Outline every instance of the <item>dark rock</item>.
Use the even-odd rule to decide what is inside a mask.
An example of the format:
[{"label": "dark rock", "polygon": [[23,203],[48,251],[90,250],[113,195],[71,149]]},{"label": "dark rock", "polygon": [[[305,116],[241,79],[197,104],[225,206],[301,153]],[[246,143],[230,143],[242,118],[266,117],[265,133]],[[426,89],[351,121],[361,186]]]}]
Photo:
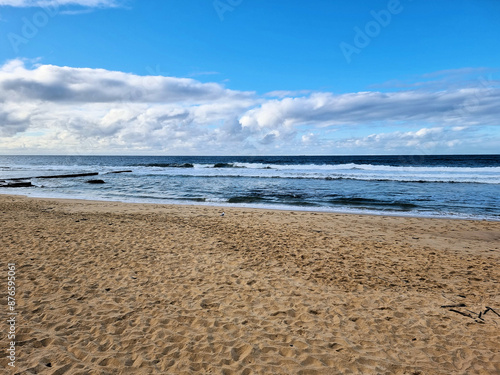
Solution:
[{"label": "dark rock", "polygon": [[86,183],[93,184],[104,184],[105,182],[105,181],[98,179],[95,179],[91,180],[87,180]]},{"label": "dark rock", "polygon": [[3,181],[1,182],[0,183],[0,187],[16,188],[27,187],[33,187],[34,185],[29,181],[21,181],[17,182],[7,181]]},{"label": "dark rock", "polygon": [[95,172],[90,173],[71,174],[65,175],[57,175],[37,176],[28,177],[12,178],[8,180],[13,181],[15,181],[33,179],[33,178],[40,179],[62,178],[70,178],[79,177],[94,176],[100,174],[96,172]]},{"label": "dark rock", "polygon": [[99,174],[97,172],[93,172],[91,173],[86,173],[74,174],[62,175],[44,176],[35,177],[40,179],[59,178],[70,178],[79,177],[94,176]]},{"label": "dark rock", "polygon": [[113,171],[105,173],[107,174],[115,174],[126,173],[130,173],[134,171],[130,170],[124,170],[122,171]]},{"label": "dark rock", "polygon": [[151,163],[153,164],[148,164],[145,166],[152,167],[171,168],[194,168],[194,165],[190,163],[179,164],[177,163]]},{"label": "dark rock", "polygon": [[228,163],[215,163],[214,166],[214,168],[233,168],[234,166],[234,164]]}]

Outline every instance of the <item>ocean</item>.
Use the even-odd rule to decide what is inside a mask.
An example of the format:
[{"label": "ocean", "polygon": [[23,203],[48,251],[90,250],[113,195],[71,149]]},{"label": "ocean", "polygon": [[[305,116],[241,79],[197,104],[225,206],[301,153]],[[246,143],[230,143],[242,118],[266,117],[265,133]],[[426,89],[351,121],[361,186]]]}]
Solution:
[{"label": "ocean", "polygon": [[[403,156],[234,156],[216,157],[188,156],[184,157],[156,156],[0,156],[0,181],[15,178],[28,178],[34,186],[17,188],[0,187],[0,194],[19,194],[35,197],[47,197],[166,204],[188,204],[294,210],[390,215],[500,220],[500,155],[425,155]],[[99,176],[67,178],[38,178],[44,176],[98,172]],[[105,184],[87,184],[88,179],[102,179]],[[108,173],[124,170],[132,171],[123,173]]]}]

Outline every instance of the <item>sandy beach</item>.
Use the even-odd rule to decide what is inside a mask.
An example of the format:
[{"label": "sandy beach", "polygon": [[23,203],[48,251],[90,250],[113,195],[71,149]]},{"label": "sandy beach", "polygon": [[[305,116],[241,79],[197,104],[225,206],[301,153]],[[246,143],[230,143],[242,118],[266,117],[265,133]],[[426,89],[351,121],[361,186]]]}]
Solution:
[{"label": "sandy beach", "polygon": [[[0,195],[0,249],[2,261],[2,353],[0,367],[13,374],[429,374],[500,374],[500,222],[350,215],[307,212],[225,208],[202,206],[177,206],[41,199]],[[15,263],[16,285],[15,369],[10,367],[7,355],[7,263]]]}]

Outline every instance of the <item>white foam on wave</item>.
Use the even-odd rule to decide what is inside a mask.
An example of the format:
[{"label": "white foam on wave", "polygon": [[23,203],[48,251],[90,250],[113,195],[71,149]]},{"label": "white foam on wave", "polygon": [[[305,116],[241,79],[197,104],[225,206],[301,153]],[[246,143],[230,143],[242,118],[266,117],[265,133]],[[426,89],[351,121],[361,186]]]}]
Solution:
[{"label": "white foam on wave", "polygon": [[233,163],[235,166],[252,169],[266,169],[268,168],[278,170],[301,170],[334,171],[356,170],[365,171],[376,171],[399,172],[420,172],[461,173],[500,173],[500,167],[456,167],[434,166],[427,166],[423,167],[415,166],[399,166],[383,165],[361,164],[347,163],[349,164],[273,164],[251,163]]},{"label": "white foam on wave", "polygon": [[198,177],[209,178],[213,177],[242,178],[261,178],[306,179],[346,179],[372,181],[431,182],[483,183],[490,184],[500,184],[500,168],[433,168],[374,166],[379,168],[352,168],[351,165],[335,166],[301,165],[278,166],[282,168],[269,167],[262,164],[263,168],[211,168],[204,165],[197,165],[193,168],[163,168],[139,167],[134,169],[134,173],[142,175],[158,175],[186,177]]}]

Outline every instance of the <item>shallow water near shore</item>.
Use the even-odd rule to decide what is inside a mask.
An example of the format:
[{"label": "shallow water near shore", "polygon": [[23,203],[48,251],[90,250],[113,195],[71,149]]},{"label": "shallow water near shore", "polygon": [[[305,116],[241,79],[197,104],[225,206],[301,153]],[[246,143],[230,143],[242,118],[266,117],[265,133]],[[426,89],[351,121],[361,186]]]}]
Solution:
[{"label": "shallow water near shore", "polygon": [[[0,194],[20,194],[37,197],[71,198],[146,203],[189,204],[303,210],[391,215],[500,220],[500,155],[469,155],[421,156],[287,156],[192,157],[116,156],[0,156],[0,180],[15,178],[29,178],[35,186],[30,188],[0,188]],[[89,172],[99,172],[98,178],[104,180],[106,184],[94,185],[85,183],[89,178],[48,179],[31,177]],[[120,170],[129,170],[132,172],[116,174],[108,173]]]}]

